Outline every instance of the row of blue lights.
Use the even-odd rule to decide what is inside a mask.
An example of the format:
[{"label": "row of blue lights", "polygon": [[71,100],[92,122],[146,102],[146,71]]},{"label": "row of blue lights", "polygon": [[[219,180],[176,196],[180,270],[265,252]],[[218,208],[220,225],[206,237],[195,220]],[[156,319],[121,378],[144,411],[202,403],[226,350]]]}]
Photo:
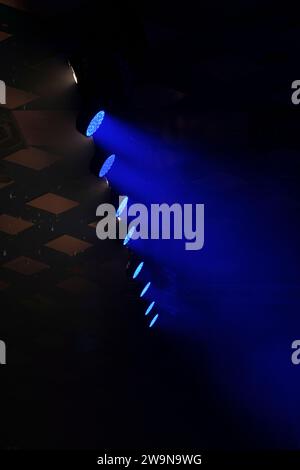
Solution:
[{"label": "row of blue lights", "polygon": [[[101,125],[104,119],[105,115],[105,111],[101,110],[92,118],[86,130],[86,135],[87,137],[91,137],[94,135]],[[115,159],[115,155],[113,154],[112,154],[105,160],[99,172],[99,177],[104,177],[110,170],[114,163]]]},{"label": "row of blue lights", "polygon": [[[116,212],[116,216],[119,217],[125,208],[128,202],[128,196],[126,196],[122,201],[119,206],[117,211]],[[138,277],[144,266],[144,261],[141,261],[136,268],[133,274],[133,279],[136,279]],[[123,245],[126,246],[129,242],[136,228],[134,225],[128,232],[124,240]],[[143,297],[150,287],[151,286],[151,282],[149,281],[145,286],[141,292],[140,297],[141,298]],[[153,308],[155,304],[154,300],[148,307],[145,313],[145,316],[147,316]],[[157,320],[159,315],[157,313],[154,318],[152,320],[149,325],[149,328],[153,326]]]},{"label": "row of blue lights", "polygon": [[[101,125],[105,116],[105,111],[100,111],[93,117],[88,126],[86,132],[86,136],[90,137],[94,135]],[[99,172],[99,177],[102,178],[109,172],[113,165],[116,157],[113,153],[105,160]],[[116,217],[119,218],[126,206],[128,202],[128,197],[126,196],[122,201],[116,213]],[[135,226],[132,226],[124,239],[123,244],[125,246],[129,243],[136,228]],[[133,275],[133,279],[137,278],[144,266],[144,262],[141,262],[135,270]],[[150,280],[145,286],[141,292],[140,297],[142,298],[151,286]],[[146,310],[145,315],[146,316],[151,312],[155,304],[155,301],[152,301]],[[150,329],[154,325],[158,318],[160,314],[156,314],[151,321],[149,325]]]},{"label": "row of blue lights", "polygon": [[[116,213],[116,216],[119,217],[125,208],[128,202],[128,196],[126,196],[120,204]],[[133,279],[136,279],[142,270],[144,266],[144,261],[141,261],[136,268],[132,276]],[[135,226],[133,226],[129,231],[124,239],[123,245],[127,245],[131,239],[133,234],[135,230]],[[151,285],[151,283],[149,280],[141,292],[139,297],[143,297]],[[149,315],[155,304],[155,302],[151,302],[151,303],[147,309],[145,315]],[[150,321],[149,328],[151,328],[154,324],[158,318],[158,314],[156,314],[154,318]]]},{"label": "row of blue lights", "polygon": [[[144,262],[143,261],[139,263],[134,272],[132,277],[135,279],[138,277],[144,266]],[[151,285],[151,284],[150,280],[145,286],[141,292],[140,297],[141,298],[143,297],[146,292],[147,292]],[[146,316],[151,312],[155,304],[155,301],[152,301],[146,310],[145,315]],[[154,325],[157,320],[159,315],[157,313],[151,321],[149,325],[150,328]]]}]

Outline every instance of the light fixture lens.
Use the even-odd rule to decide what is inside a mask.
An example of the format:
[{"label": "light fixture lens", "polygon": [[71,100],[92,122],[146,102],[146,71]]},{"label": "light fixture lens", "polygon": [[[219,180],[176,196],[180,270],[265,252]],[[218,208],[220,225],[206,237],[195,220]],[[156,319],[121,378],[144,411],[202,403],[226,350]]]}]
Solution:
[{"label": "light fixture lens", "polygon": [[152,320],[149,325],[150,328],[154,325],[157,320],[159,315],[157,313]]},{"label": "light fixture lens", "polygon": [[104,177],[110,170],[115,160],[115,155],[113,154],[108,157],[103,164],[99,172],[99,177]]},{"label": "light fixture lens", "polygon": [[140,295],[140,297],[143,297],[145,293],[146,293],[149,288],[151,284],[151,282],[148,282],[143,289]]},{"label": "light fixture lens", "polygon": [[95,133],[98,129],[102,123],[103,120],[105,116],[105,112],[103,111],[101,111],[97,113],[90,122],[88,127],[86,131],[86,136],[89,137],[90,137],[95,134]]},{"label": "light fixture lens", "polygon": [[78,84],[78,80],[75,72],[72,66],[70,66],[71,68],[72,73],[75,83]]},{"label": "light fixture lens", "polygon": [[116,216],[118,219],[124,210],[128,202],[128,198],[126,195],[120,204],[118,210],[116,212]]},{"label": "light fixture lens", "polygon": [[153,301],[149,306],[146,311],[145,314],[146,315],[148,315],[153,308],[155,304],[155,301]]},{"label": "light fixture lens", "polygon": [[68,60],[68,64],[72,73],[73,77],[74,80],[76,84],[78,84],[78,80],[74,69],[70,62]]},{"label": "light fixture lens", "polygon": [[131,238],[135,230],[135,226],[131,227],[131,228],[127,234],[123,242],[124,247],[126,245],[127,245]]},{"label": "light fixture lens", "polygon": [[137,279],[136,278],[139,274],[143,267],[144,263],[145,262],[141,262],[137,267],[135,271],[134,270],[133,279]]}]

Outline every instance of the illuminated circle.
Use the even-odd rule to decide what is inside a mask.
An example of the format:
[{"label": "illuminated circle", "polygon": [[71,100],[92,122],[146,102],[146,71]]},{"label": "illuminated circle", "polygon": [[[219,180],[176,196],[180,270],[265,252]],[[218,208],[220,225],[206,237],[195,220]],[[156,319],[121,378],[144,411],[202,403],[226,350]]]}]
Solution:
[{"label": "illuminated circle", "polygon": [[118,209],[116,213],[116,217],[118,217],[118,219],[124,210],[128,202],[128,198],[126,195],[120,204]]},{"label": "illuminated circle", "polygon": [[148,315],[153,308],[155,304],[155,301],[153,301],[149,306],[146,311],[145,314],[146,315]]},{"label": "illuminated circle", "polygon": [[156,314],[150,323],[149,326],[151,328],[157,320],[159,315],[157,314]]},{"label": "illuminated circle", "polygon": [[105,115],[105,112],[102,110],[96,114],[90,122],[86,131],[86,136],[89,137],[90,137],[95,134],[95,133],[101,125]]},{"label": "illuminated circle", "polygon": [[143,297],[145,293],[146,293],[149,288],[151,284],[151,282],[148,282],[143,289],[140,295],[140,297]]},{"label": "illuminated circle", "polygon": [[135,230],[135,226],[133,226],[129,231],[124,240],[123,243],[124,246],[127,245],[131,238]]},{"label": "illuminated circle", "polygon": [[133,279],[134,279],[138,276],[143,267],[144,263],[145,262],[141,262],[137,267],[135,271],[134,270]]},{"label": "illuminated circle", "polygon": [[104,177],[110,170],[115,160],[115,155],[113,154],[108,157],[103,164],[99,172],[99,177]]}]

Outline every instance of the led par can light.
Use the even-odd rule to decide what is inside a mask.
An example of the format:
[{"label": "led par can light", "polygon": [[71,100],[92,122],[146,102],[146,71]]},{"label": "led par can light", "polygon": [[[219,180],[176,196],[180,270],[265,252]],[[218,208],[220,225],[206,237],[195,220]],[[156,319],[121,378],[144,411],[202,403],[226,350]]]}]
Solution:
[{"label": "led par can light", "polygon": [[76,123],[77,130],[82,134],[87,137],[93,137],[94,135],[99,129],[103,122],[105,118],[105,110],[100,106],[96,107],[94,106],[88,109],[87,108],[79,112]]},{"label": "led par can light", "polygon": [[152,319],[149,324],[149,328],[152,328],[157,321],[159,317],[159,314],[156,314]]},{"label": "led par can light", "polygon": [[114,155],[116,154],[110,154],[105,160],[101,166],[98,174],[99,178],[107,177],[105,176],[108,174],[112,167],[115,161],[116,156]]},{"label": "led par can light", "polygon": [[151,301],[151,302],[147,307],[145,311],[145,316],[149,315],[151,311],[152,311],[154,307],[156,302],[155,301]]},{"label": "led par can light", "polygon": [[[119,219],[123,218],[121,217],[127,218],[126,214],[128,206],[129,201],[129,197],[127,195],[123,195],[121,196],[113,187],[111,190],[111,202],[114,207],[115,207],[116,213],[116,217]],[[116,155],[116,159],[118,158]]]},{"label": "led par can light", "polygon": [[127,246],[132,239],[135,231],[136,229],[136,227],[135,226],[131,226],[128,230],[128,231],[123,241],[123,245],[126,246]]},{"label": "led par can light", "polygon": [[114,165],[116,158],[117,158],[115,154],[110,152],[103,149],[97,148],[92,159],[90,163],[90,170],[96,177],[101,179],[109,177],[109,173]]},{"label": "led par can light", "polygon": [[146,263],[144,259],[135,253],[133,252],[129,252],[129,258],[128,263],[126,269],[126,273],[129,279],[138,281],[140,282],[143,277],[144,270],[146,266]]},{"label": "led par can light", "polygon": [[123,200],[119,200],[119,204],[116,211],[116,216],[119,220],[121,218],[127,208],[129,198],[127,197],[129,196],[125,196],[121,199]]},{"label": "led par can light", "polygon": [[140,296],[140,298],[144,297],[145,295],[148,291],[151,286],[151,281],[148,281],[145,285],[141,291]]},{"label": "led par can light", "polygon": [[76,123],[77,130],[86,137],[91,138],[98,132],[105,121],[105,115],[110,112],[114,112],[118,109],[122,108],[122,84],[120,79],[121,73],[114,64],[112,58],[104,54],[99,63],[94,63],[90,57],[82,57],[69,60],[69,64],[74,78],[78,84],[78,90],[81,104]]}]

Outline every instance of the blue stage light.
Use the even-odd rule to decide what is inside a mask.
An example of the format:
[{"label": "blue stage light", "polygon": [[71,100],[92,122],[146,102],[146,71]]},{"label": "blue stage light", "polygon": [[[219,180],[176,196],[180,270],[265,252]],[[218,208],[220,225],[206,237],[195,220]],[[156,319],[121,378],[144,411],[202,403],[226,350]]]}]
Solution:
[{"label": "blue stage light", "polygon": [[146,315],[148,315],[154,306],[155,305],[155,301],[153,301],[149,306],[146,311],[145,314]]},{"label": "blue stage light", "polygon": [[95,134],[95,133],[102,123],[103,119],[104,119],[105,113],[104,111],[101,111],[97,113],[90,122],[86,131],[86,136],[89,137],[90,137]]},{"label": "blue stage light", "polygon": [[104,177],[110,170],[115,160],[115,155],[113,154],[108,157],[103,164],[99,172],[99,177]]},{"label": "blue stage light", "polygon": [[151,282],[148,282],[143,289],[140,295],[140,297],[143,297],[145,293],[146,293],[149,288],[151,284]]},{"label": "blue stage light", "polygon": [[125,197],[124,198],[120,204],[120,205],[117,211],[116,212],[116,217],[120,217],[120,216],[124,210],[128,202],[128,198],[127,196]]},{"label": "blue stage light", "polygon": [[137,267],[135,271],[134,270],[133,279],[134,279],[138,276],[143,267],[144,263],[145,262],[141,262]]},{"label": "blue stage light", "polygon": [[131,238],[134,232],[136,227],[134,225],[129,231],[124,240],[123,243],[124,246],[127,245]]},{"label": "blue stage light", "polygon": [[151,328],[157,320],[159,315],[157,314],[156,314],[150,323],[149,326]]}]

